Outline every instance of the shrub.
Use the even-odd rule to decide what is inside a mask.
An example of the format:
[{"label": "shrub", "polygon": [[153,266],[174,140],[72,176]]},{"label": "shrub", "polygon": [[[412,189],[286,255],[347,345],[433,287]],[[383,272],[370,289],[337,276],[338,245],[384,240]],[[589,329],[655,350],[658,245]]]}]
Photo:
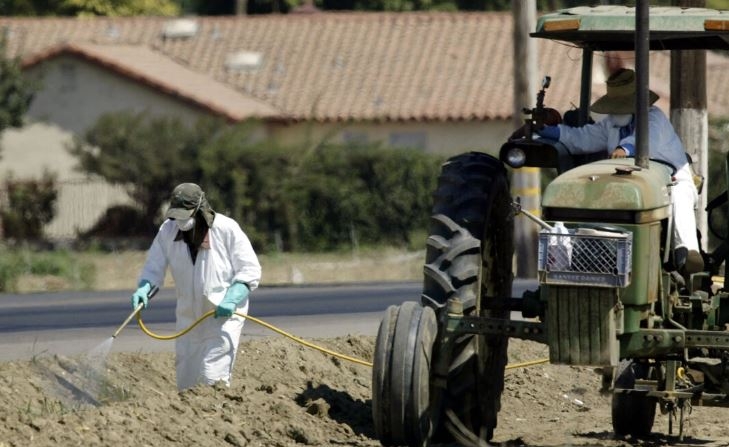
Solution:
[{"label": "shrub", "polygon": [[93,285],[95,273],[93,265],[86,263],[78,262],[73,254],[67,251],[36,252],[27,248],[10,249],[6,247],[0,253],[0,292],[12,292],[17,291],[19,278],[23,275],[55,276],[62,279],[74,289],[88,289]]},{"label": "shrub", "polygon": [[5,249],[0,252],[0,291],[5,292],[16,291],[17,279],[21,275],[23,268],[16,254]]},{"label": "shrub", "polygon": [[56,203],[58,194],[55,176],[46,171],[40,180],[16,180],[11,177],[6,180],[4,186],[7,196],[7,206],[0,211],[4,230],[4,235],[6,239],[35,240],[43,239],[43,226],[48,223],[54,218],[56,211]]},{"label": "shrub", "polygon": [[442,157],[407,149],[393,149],[375,145],[362,147],[323,144],[309,148],[280,146],[255,140],[252,125],[232,127],[221,133],[200,151],[203,185],[214,208],[238,221],[251,239],[257,251],[263,252],[276,249],[288,251],[316,251],[336,249],[346,245],[362,243],[386,243],[407,245],[411,234],[427,227],[431,204],[431,194],[435,187]]},{"label": "shrub", "polygon": [[199,182],[199,167],[198,150],[218,132],[220,122],[212,119],[201,119],[191,127],[178,118],[153,116],[146,113],[124,112],[104,114],[88,131],[83,138],[76,138],[68,151],[77,158],[80,166],[85,172],[101,176],[109,183],[124,186],[141,211],[140,228],[157,228],[160,208],[168,200],[170,192],[180,182]]}]

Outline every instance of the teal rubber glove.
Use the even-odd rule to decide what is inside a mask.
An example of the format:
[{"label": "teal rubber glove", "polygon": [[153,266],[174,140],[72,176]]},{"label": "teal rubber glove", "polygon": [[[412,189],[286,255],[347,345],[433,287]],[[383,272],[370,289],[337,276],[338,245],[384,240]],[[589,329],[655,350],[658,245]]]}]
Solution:
[{"label": "teal rubber glove", "polygon": [[215,318],[222,317],[228,317],[232,316],[238,306],[246,301],[250,292],[249,288],[246,284],[238,282],[234,282],[228,289],[221,303],[216,307],[215,314]]},{"label": "teal rubber glove", "polygon": [[149,294],[152,289],[152,284],[147,280],[142,279],[139,283],[138,288],[132,296],[131,299],[132,308],[136,309],[140,303],[143,303],[143,309],[148,307]]}]

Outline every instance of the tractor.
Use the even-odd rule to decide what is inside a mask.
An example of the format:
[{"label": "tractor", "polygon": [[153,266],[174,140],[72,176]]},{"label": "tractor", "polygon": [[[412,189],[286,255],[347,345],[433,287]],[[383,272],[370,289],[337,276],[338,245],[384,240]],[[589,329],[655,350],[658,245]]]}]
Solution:
[{"label": "tractor", "polygon": [[[729,49],[729,14],[714,10],[670,7],[656,8],[638,3],[636,7],[606,6],[570,8],[541,16],[531,38],[556,40],[581,50],[583,57],[579,107],[573,111],[577,124],[589,122],[593,52],[634,50],[638,83],[636,157],[623,159],[572,156],[560,142],[530,135],[504,143],[498,157],[476,151],[453,156],[443,164],[433,196],[432,221],[427,241],[421,299],[390,306],[383,315],[376,338],[372,377],[372,413],[375,431],[382,445],[424,446],[437,442],[456,442],[466,445],[485,445],[494,435],[501,403],[510,337],[546,344],[551,364],[591,366],[602,371],[612,393],[612,428],[617,436],[645,437],[651,434],[657,410],[669,416],[669,435],[675,418],[679,418],[682,437],[685,410],[691,406],[729,406],[729,292],[724,267],[729,249],[726,241],[710,252],[701,249],[705,270],[685,276],[678,273],[672,258],[671,169],[648,157],[647,142],[647,105],[648,53],[654,50]],[[526,215],[538,225],[537,287],[513,298],[514,221]],[[510,192],[510,171],[523,167],[551,168],[556,174],[541,193],[541,218],[524,211]],[[544,93],[549,83],[544,82],[535,107],[526,115],[529,126],[538,126],[545,116]],[[711,200],[705,212],[717,211],[727,200],[727,192]]]}]

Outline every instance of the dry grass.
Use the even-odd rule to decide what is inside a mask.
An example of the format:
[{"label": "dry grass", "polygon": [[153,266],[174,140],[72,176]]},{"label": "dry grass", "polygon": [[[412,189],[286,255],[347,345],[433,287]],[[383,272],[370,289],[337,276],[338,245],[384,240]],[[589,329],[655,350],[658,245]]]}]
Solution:
[{"label": "dry grass", "polygon": [[[417,280],[421,278],[424,255],[424,251],[408,251],[394,248],[365,249],[357,252],[310,254],[283,254],[261,255],[259,259],[262,265],[263,275],[261,285],[316,284],[380,281],[402,281]],[[112,290],[129,289],[134,287],[146,256],[146,251],[123,251],[106,254],[98,253],[79,253],[79,261],[92,263],[95,267],[95,283],[92,288],[96,290]],[[172,286],[169,275],[164,286]],[[29,277],[24,283],[32,282]]]}]

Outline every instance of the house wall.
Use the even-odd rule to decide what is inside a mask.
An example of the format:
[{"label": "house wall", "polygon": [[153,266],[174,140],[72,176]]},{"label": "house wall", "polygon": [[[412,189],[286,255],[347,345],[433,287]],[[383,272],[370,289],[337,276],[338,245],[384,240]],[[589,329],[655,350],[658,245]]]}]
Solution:
[{"label": "house wall", "polygon": [[501,145],[515,129],[510,120],[495,120],[486,122],[448,122],[378,123],[329,123],[319,124],[303,123],[286,126],[271,126],[269,132],[279,143],[288,145],[299,144],[304,141],[320,141],[327,138],[336,143],[372,143],[379,142],[387,146],[395,146],[410,147],[430,153],[437,153],[452,155],[473,150],[497,155]]},{"label": "house wall", "polygon": [[22,129],[6,129],[0,136],[0,180],[11,175],[20,179],[39,178],[46,170],[56,176],[59,189],[56,218],[44,228],[46,236],[52,239],[69,239],[90,228],[110,206],[131,203],[124,189],[75,170],[76,159],[68,153],[67,147],[72,141],[74,134],[81,135],[95,123],[101,114],[125,110],[139,112],[146,111],[153,115],[175,116],[186,122],[192,123],[205,114],[203,110],[167,94],[160,92],[77,58],[65,56],[50,60],[38,66],[28,69],[27,73],[40,81],[40,89],[35,95],[26,117],[27,124]]},{"label": "house wall", "polygon": [[[75,170],[76,159],[67,152],[66,147],[72,142],[73,134],[51,123],[32,122],[20,129],[6,129],[0,136],[0,179],[14,178],[19,179],[39,179],[45,171],[56,175],[58,189],[57,212],[55,218],[43,228],[45,235],[50,239],[61,240],[74,238],[77,232],[89,229],[103,214],[107,208],[114,205],[131,203],[123,187],[115,185],[111,185],[99,178],[90,177],[86,174]],[[0,184],[0,199],[5,200],[3,192],[4,184]]]},{"label": "house wall", "polygon": [[175,97],[119,75],[109,70],[72,56],[60,56],[28,69],[26,73],[40,80],[42,88],[35,96],[27,115],[37,120],[52,122],[63,128],[79,134],[84,132],[96,122],[99,116],[105,113],[127,110],[137,112],[147,111],[154,115],[176,116],[187,122],[193,122],[207,112]]}]

